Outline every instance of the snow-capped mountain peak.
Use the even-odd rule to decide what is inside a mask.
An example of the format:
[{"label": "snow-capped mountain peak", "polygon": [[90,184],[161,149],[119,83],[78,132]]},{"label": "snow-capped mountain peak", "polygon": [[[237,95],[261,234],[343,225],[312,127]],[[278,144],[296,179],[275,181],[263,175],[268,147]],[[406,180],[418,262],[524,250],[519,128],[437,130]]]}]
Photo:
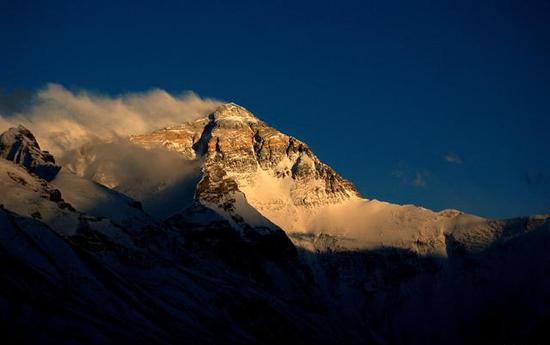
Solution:
[{"label": "snow-capped mountain peak", "polygon": [[229,102],[222,105],[217,108],[214,113],[210,114],[210,118],[215,121],[228,120],[234,121],[253,122],[257,122],[259,121],[253,114],[243,107],[233,102]]},{"label": "snow-capped mountain peak", "polygon": [[54,157],[49,152],[41,150],[40,146],[32,133],[28,129],[21,125],[17,127],[11,128],[0,135],[0,157],[10,160],[25,167],[31,172],[47,180],[53,179],[61,167],[56,165]]},{"label": "snow-capped mountain peak", "polygon": [[202,161],[202,178],[197,187],[195,196],[197,200],[233,214],[251,214],[251,212],[239,210],[240,199],[272,222],[286,230],[295,230],[301,226],[300,214],[309,208],[338,203],[358,196],[354,186],[325,164],[321,162],[306,144],[267,125],[243,107],[233,103],[226,103],[205,118],[130,138],[132,142],[148,148],[161,147],[180,153],[185,159]]}]

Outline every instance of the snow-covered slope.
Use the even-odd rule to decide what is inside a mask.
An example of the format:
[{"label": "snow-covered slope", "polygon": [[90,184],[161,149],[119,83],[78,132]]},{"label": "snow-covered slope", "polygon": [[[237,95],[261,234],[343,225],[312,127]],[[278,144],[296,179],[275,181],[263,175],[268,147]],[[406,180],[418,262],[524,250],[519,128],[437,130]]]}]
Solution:
[{"label": "snow-covered slope", "polygon": [[0,197],[0,203],[3,207],[26,217],[38,219],[47,224],[59,233],[65,235],[74,234],[78,229],[80,222],[80,214],[74,210],[72,206],[64,201],[59,191],[46,181],[30,174],[25,168],[4,159],[0,159]]},{"label": "snow-covered slope", "polygon": [[99,141],[87,144],[76,150],[67,153],[59,159],[63,165],[63,169],[71,172],[87,180],[92,180],[109,188],[127,195],[140,202],[147,213],[159,220],[165,219],[193,204],[196,185],[200,178],[200,161],[182,159],[182,155],[163,149],[146,149],[131,143],[126,140],[121,139],[112,141]]},{"label": "snow-covered slope", "polygon": [[[95,344],[128,343],[169,344],[184,342],[193,344],[222,343],[230,339],[232,343],[272,343],[273,338],[300,339],[315,343],[330,331],[315,332],[327,315],[315,315],[301,304],[294,304],[289,301],[307,299],[306,288],[294,246],[281,230],[265,231],[250,231],[250,226],[242,223],[243,236],[239,236],[228,222],[211,210],[198,207],[190,211],[189,217],[182,216],[160,224],[151,221],[134,200],[106,187],[62,169],[51,183],[30,172],[27,167],[0,157],[0,292],[0,328],[8,342],[26,344],[91,343]],[[259,303],[264,312],[258,316],[254,306]]]},{"label": "snow-covered slope", "polygon": [[[77,184],[62,183],[69,196],[79,195],[79,191],[91,193],[87,196],[78,196],[72,200],[85,207],[94,203],[99,204],[111,197],[110,204],[113,209],[108,211],[104,208],[88,208],[95,216],[90,213],[85,213],[75,208],[64,199],[63,193],[52,184],[30,173],[22,167],[4,159],[0,159],[0,204],[5,209],[24,217],[35,219],[46,225],[61,236],[66,237],[74,236],[82,232],[93,231],[100,233],[115,243],[131,248],[135,247],[127,232],[135,231],[151,223],[150,218],[141,211],[132,208],[128,205],[122,206],[129,198],[122,198],[112,192],[102,191],[100,186],[90,187],[89,182],[81,181]],[[115,216],[113,220],[104,217],[109,213]],[[122,213],[116,215],[117,210]],[[124,230],[120,225],[125,225]]]},{"label": "snow-covered slope", "polygon": [[[6,209],[19,215],[39,220],[51,228],[61,236],[72,236],[87,229],[92,229],[101,233],[114,240],[129,246],[133,246],[127,235],[120,227],[124,227],[125,231],[136,231],[154,222],[141,208],[139,203],[124,195],[100,185],[93,181],[84,179],[69,172],[54,164],[54,158],[48,153],[41,150],[32,133],[20,125],[18,128],[12,128],[0,135],[3,147],[9,149],[5,159],[0,158],[0,204]],[[45,172],[49,172],[45,176],[49,178],[49,182],[43,178]]]},{"label": "snow-covered slope", "polygon": [[51,185],[60,190],[64,200],[68,202],[78,210],[92,216],[109,218],[112,222],[126,228],[134,229],[138,229],[154,221],[144,212],[140,203],[114,190],[108,188],[93,181],[85,179],[63,169],[62,169],[51,183]]}]

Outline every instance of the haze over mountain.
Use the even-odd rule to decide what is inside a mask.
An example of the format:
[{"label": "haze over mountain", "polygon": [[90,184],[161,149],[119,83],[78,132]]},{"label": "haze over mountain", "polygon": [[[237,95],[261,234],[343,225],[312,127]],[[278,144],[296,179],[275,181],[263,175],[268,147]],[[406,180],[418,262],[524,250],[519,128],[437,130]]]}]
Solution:
[{"label": "haze over mountain", "polygon": [[505,341],[536,343],[550,339],[546,325],[550,320],[550,257],[546,251],[550,242],[550,217],[544,215],[506,220],[487,219],[455,210],[436,212],[412,205],[396,205],[359,195],[354,185],[318,159],[306,143],[275,130],[240,105],[225,102],[206,114],[198,112],[188,121],[136,135],[109,135],[67,146],[59,159],[42,150],[32,132],[22,126],[12,128],[0,136],[0,203],[1,255],[0,314],[6,331],[11,329],[18,342],[69,343],[85,341],[98,344],[127,342],[167,344],[176,342],[203,343],[420,344],[431,343],[454,344],[470,343],[499,344]]}]

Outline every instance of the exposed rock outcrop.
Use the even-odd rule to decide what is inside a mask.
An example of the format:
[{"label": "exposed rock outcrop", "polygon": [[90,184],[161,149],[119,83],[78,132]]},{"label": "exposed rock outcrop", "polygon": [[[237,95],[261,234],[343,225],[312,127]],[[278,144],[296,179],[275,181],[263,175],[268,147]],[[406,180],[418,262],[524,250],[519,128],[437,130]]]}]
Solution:
[{"label": "exposed rock outcrop", "polygon": [[54,157],[47,151],[43,151],[32,133],[28,129],[21,125],[10,129],[0,135],[0,157],[10,160],[25,167],[26,169],[44,179],[49,181],[53,179],[61,168],[59,165],[56,165]]}]

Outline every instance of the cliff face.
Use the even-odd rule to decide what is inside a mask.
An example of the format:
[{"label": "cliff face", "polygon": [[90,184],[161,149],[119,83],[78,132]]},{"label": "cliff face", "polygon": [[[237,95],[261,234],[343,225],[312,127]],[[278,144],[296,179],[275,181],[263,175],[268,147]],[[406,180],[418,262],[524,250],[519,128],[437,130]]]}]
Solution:
[{"label": "cliff face", "polygon": [[181,154],[187,160],[202,160],[202,178],[196,189],[196,200],[233,213],[239,210],[239,198],[244,200],[272,221],[286,230],[291,230],[283,220],[290,214],[291,218],[304,209],[311,209],[321,206],[340,203],[358,196],[355,187],[328,166],[320,161],[306,144],[293,137],[286,135],[267,125],[244,108],[233,103],[229,103],[220,107],[206,118],[163,129],[150,133],[131,137],[129,141],[147,148],[163,147]]},{"label": "cliff face", "polygon": [[28,129],[20,125],[16,128],[11,128],[0,135],[0,157],[10,160],[18,164],[23,166],[33,173],[47,180],[53,179],[61,167],[56,165],[54,158],[49,152],[41,150],[39,145],[34,136]]}]

